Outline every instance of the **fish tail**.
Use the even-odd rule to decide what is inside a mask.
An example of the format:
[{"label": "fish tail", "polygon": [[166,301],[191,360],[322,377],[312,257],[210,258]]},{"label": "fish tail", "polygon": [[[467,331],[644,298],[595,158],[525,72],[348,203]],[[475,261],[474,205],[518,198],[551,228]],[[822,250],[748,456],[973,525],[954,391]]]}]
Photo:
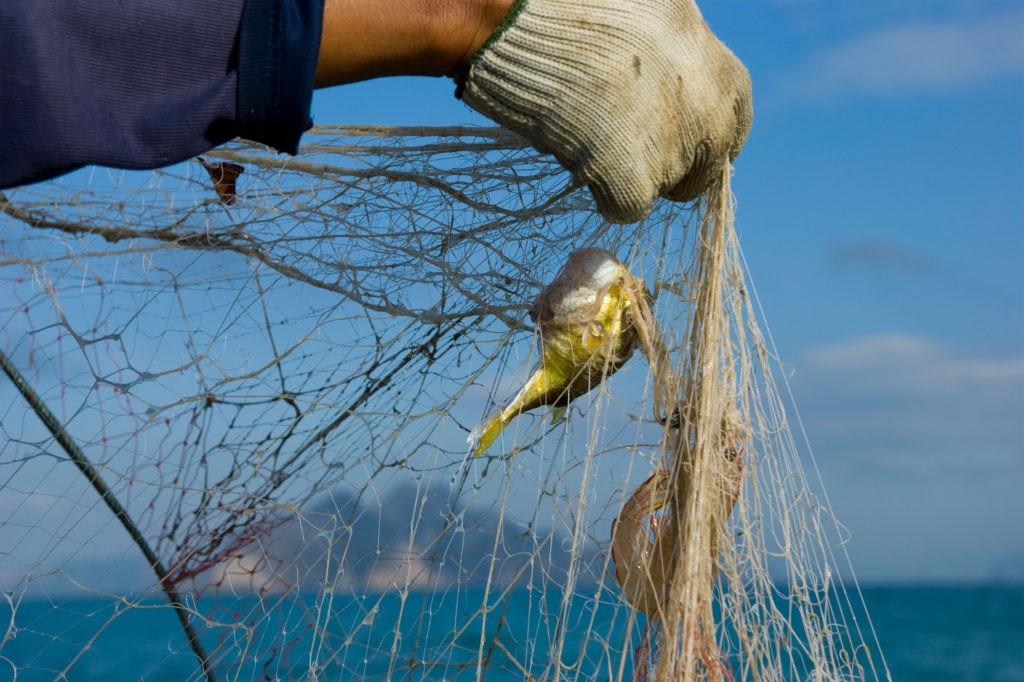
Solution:
[{"label": "fish tail", "polygon": [[502,413],[497,413],[486,420],[473,429],[469,437],[469,442],[475,445],[473,453],[474,457],[478,457],[488,450],[495,441],[506,426],[506,422],[502,420]]},{"label": "fish tail", "polygon": [[509,423],[522,412],[532,409],[548,402],[552,389],[558,385],[553,383],[547,371],[542,366],[535,371],[513,399],[503,410],[494,414],[473,429],[468,439],[471,444],[475,442],[474,456],[478,456],[484,453],[494,442]]}]

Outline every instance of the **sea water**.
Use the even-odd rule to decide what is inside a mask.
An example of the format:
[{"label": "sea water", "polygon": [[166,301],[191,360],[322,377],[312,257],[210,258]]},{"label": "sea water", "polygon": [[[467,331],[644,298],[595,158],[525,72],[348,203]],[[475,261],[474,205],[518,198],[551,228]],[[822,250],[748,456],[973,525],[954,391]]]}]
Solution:
[{"label": "sea water", "polygon": [[[544,651],[561,650],[562,679],[630,679],[630,657],[602,642],[622,642],[629,626],[635,642],[641,631],[640,623],[630,622],[620,605],[596,602],[580,594],[563,612],[562,593],[520,590],[499,601],[502,609],[471,617],[485,601],[484,593],[449,592],[441,594],[362,596],[309,597],[290,605],[269,596],[236,600],[227,607],[200,602],[199,609],[225,624],[242,622],[248,625],[203,630],[204,644],[216,661],[214,672],[219,680],[310,679],[328,680],[375,679],[447,680],[474,679],[482,640],[488,663],[484,679],[501,682],[554,671]],[[197,666],[173,611],[159,603],[128,603],[115,599],[77,600],[47,599],[6,603],[0,599],[0,680],[27,682],[58,679],[90,681],[145,680],[155,682],[198,679]],[[871,626],[860,616],[862,630],[874,627],[892,680],[899,682],[1024,682],[1024,585],[1016,586],[898,586],[862,588]],[[527,670],[518,667],[521,660],[541,660],[538,668]],[[567,612],[565,619],[539,616]],[[585,636],[586,631],[603,633],[603,637]],[[309,613],[325,616],[310,623]],[[878,667],[878,679],[885,679],[884,669]]]}]

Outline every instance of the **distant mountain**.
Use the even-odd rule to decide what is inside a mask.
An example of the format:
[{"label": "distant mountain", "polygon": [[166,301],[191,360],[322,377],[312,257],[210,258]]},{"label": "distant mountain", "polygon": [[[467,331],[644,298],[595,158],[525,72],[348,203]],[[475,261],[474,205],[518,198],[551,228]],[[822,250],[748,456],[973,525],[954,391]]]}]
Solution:
[{"label": "distant mountain", "polygon": [[[310,508],[274,516],[260,527],[270,529],[261,535],[223,544],[242,548],[198,576],[194,582],[179,586],[182,592],[228,589],[243,592],[298,590],[318,592],[327,589],[369,593],[396,589],[441,590],[458,585],[465,589],[481,588],[489,583],[503,587],[562,583],[569,569],[571,538],[565,530],[539,531],[519,519],[472,507],[451,509],[444,489],[409,486],[395,487],[384,500],[362,501],[338,489]],[[33,568],[30,574],[22,575],[19,566],[0,565],[0,584],[6,590],[34,595],[65,596],[133,595],[137,598],[161,594],[155,578],[142,556],[131,551],[112,561],[92,556],[65,560],[58,569]],[[605,570],[605,558],[594,542],[584,540],[577,570],[576,585],[584,588],[595,583]]]},{"label": "distant mountain", "polygon": [[[274,591],[293,588],[318,591],[326,587],[363,592],[380,592],[392,589],[435,590],[457,585],[471,589],[491,583],[503,586],[548,582],[566,574],[570,564],[568,533],[555,531],[539,533],[521,521],[472,508],[452,510],[445,494],[439,490],[418,488],[412,485],[395,488],[381,503],[360,504],[355,497],[338,490],[312,508],[278,519],[269,535],[251,540],[239,553],[204,576],[201,586]],[[584,585],[592,583],[603,568],[596,546],[584,549],[577,581]]]}]

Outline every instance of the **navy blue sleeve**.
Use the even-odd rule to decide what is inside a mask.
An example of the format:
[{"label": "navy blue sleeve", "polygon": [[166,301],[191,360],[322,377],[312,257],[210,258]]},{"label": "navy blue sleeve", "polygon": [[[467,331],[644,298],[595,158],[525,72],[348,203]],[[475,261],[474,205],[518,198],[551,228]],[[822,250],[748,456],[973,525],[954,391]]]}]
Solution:
[{"label": "navy blue sleeve", "polygon": [[322,24],[323,0],[1,0],[0,5],[0,188],[40,181],[91,164],[134,169],[159,167],[187,159],[239,135],[295,154],[302,133],[311,123],[309,114]]}]

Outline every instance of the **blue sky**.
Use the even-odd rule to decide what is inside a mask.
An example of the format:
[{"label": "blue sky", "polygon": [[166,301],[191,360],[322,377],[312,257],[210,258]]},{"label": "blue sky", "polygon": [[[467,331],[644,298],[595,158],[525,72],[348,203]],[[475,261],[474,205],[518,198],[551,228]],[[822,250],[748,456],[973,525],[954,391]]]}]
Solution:
[{"label": "blue sky", "polygon": [[[849,554],[862,580],[984,580],[998,573],[1024,574],[1024,255],[1024,39],[1024,3],[977,0],[956,2],[749,1],[702,2],[707,22],[750,68],[755,92],[755,124],[734,176],[741,243],[772,334],[787,366],[797,406],[836,514],[850,532]],[[453,98],[451,82],[438,79],[389,79],[318,92],[313,111],[318,123],[454,124],[486,122]]]},{"label": "blue sky", "polygon": [[[705,1],[701,5],[711,26],[747,64],[754,82],[755,123],[736,169],[737,223],[750,273],[788,378],[802,423],[836,515],[849,531],[848,549],[857,576],[864,581],[979,581],[999,575],[1024,575],[1024,271],[1024,39],[1024,1]],[[313,104],[316,122],[438,125],[490,123],[457,101],[448,79],[405,78],[380,80],[318,92]],[[95,510],[95,496],[75,476],[74,492],[16,502],[22,512],[76,523],[76,532],[98,536],[110,520]],[[130,556],[122,544],[109,556]]]}]

